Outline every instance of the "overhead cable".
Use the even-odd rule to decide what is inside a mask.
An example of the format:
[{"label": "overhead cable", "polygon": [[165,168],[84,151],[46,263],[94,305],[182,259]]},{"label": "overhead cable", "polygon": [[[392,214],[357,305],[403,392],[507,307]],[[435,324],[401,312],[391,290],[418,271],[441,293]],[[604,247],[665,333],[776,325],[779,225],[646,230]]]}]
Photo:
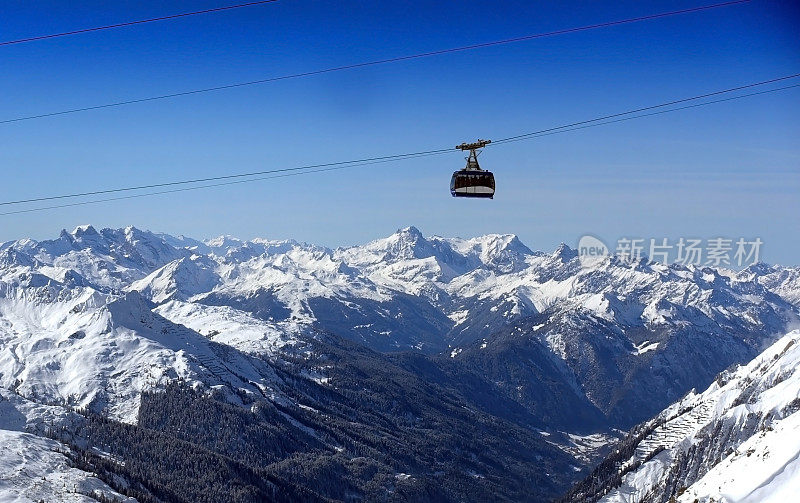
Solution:
[{"label": "overhead cable", "polygon": [[417,59],[501,45],[614,26],[719,8],[748,2],[751,0],[735,0],[727,2],[612,21],[511,38],[401,56],[333,67],[242,82],[228,84],[153,96],[43,113],[0,120],[0,124],[6,124],[104,109],[181,97],[287,80],[313,76],[335,72]]}]

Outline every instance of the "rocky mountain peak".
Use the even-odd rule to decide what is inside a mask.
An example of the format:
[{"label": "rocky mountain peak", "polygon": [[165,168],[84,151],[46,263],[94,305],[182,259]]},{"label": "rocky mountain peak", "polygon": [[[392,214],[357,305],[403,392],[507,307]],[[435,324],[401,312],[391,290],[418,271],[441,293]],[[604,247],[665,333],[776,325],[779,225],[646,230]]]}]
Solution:
[{"label": "rocky mountain peak", "polygon": [[578,256],[577,250],[571,248],[567,245],[565,243],[561,243],[553,253],[552,256],[553,258],[557,259],[563,263],[567,263]]}]

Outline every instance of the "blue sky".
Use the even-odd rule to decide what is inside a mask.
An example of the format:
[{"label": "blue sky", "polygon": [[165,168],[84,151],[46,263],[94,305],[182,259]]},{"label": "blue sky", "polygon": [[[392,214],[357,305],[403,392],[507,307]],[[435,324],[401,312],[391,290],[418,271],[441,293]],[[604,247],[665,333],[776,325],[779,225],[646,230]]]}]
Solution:
[{"label": "blue sky", "polygon": [[[0,201],[449,147],[470,139],[503,137],[770,78],[800,72],[800,9],[790,2],[756,0],[745,5],[399,63],[85,113],[0,125]],[[245,237],[292,238],[332,246],[361,243],[413,224],[427,234],[467,237],[490,232],[516,233],[531,248],[549,250],[589,232],[611,243],[621,237],[662,238],[761,237],[765,261],[800,265],[800,88],[686,111],[487,148],[480,161],[498,177],[495,200],[455,200],[447,193],[450,174],[464,164],[462,153],[204,190],[0,217],[0,241],[29,237],[44,239],[83,223],[107,227],[129,226],[203,238],[225,233]],[[0,119],[213,86],[494,40],[702,5],[700,1],[404,2],[327,2],[283,0],[269,5],[0,48]],[[0,30],[3,40],[225,5],[221,2],[58,2],[3,2]]]}]

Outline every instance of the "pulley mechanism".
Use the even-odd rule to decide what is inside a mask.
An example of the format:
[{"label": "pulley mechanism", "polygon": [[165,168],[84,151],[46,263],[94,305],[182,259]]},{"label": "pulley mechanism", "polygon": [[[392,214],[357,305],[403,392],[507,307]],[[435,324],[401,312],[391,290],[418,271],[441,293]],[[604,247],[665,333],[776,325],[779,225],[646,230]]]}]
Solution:
[{"label": "pulley mechanism", "polygon": [[463,143],[457,146],[456,149],[470,152],[466,159],[467,163],[465,168],[459,171],[454,172],[451,179],[450,190],[453,197],[493,198],[495,190],[495,183],[493,174],[490,171],[484,170],[479,166],[478,159],[479,150],[489,144],[492,140],[479,140],[472,143]]}]

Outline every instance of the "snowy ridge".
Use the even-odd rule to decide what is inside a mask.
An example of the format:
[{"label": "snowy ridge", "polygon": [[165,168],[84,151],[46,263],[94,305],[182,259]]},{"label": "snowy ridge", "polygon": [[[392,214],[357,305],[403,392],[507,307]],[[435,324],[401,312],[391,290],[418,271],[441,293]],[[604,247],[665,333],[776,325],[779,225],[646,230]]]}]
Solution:
[{"label": "snowy ridge", "polygon": [[800,414],[795,413],[787,418],[776,422],[765,430],[751,437],[737,448],[734,454],[726,458],[688,488],[678,500],[688,502],[703,501],[754,503],[779,503],[791,501],[800,493]]},{"label": "snowy ridge", "polygon": [[151,311],[152,305],[137,293],[130,293],[121,298],[109,297],[90,288],[66,290],[49,285],[14,290],[16,297],[0,297],[0,341],[4,350],[0,353],[0,385],[34,401],[105,411],[112,417],[131,422],[135,421],[140,392],[158,387],[171,380],[180,378],[212,386],[225,384],[254,393],[269,393],[275,377],[267,365],[254,363],[229,351],[182,325],[176,325]]},{"label": "snowy ridge", "polygon": [[[565,330],[587,326],[586,315],[613,328],[608,359],[628,355],[645,363],[673,350],[687,329],[740,341],[744,348],[727,358],[734,361],[764,345],[764,338],[783,331],[797,316],[796,296],[797,270],[763,265],[736,274],[707,268],[668,266],[644,261],[629,264],[611,258],[591,269],[581,268],[575,251],[564,244],[552,253],[531,252],[516,236],[495,234],[468,239],[427,237],[412,226],[364,245],[333,250],[289,240],[239,240],[228,235],[203,242],[130,228],[98,230],[82,225],[71,232],[63,231],[57,239],[38,242],[26,239],[0,244],[0,385],[42,400],[74,406],[111,407],[116,417],[134,418],[137,393],[176,377],[202,382],[207,373],[214,384],[237,382],[203,340],[258,356],[276,357],[323,329],[381,350],[421,349],[432,353],[463,354],[462,349],[477,340],[487,352],[498,342],[491,334],[516,321],[538,316],[533,336],[544,339],[555,358],[566,361],[585,350]],[[580,378],[566,371],[565,378],[580,389]],[[588,398],[601,407],[606,398],[587,392]],[[164,334],[140,323],[151,320]],[[136,292],[155,305],[150,305],[129,294]],[[247,383],[248,392],[261,392]]]},{"label": "snowy ridge", "polygon": [[206,264],[198,264],[198,261],[184,257],[169,263],[153,272],[146,277],[132,283],[129,288],[130,291],[138,291],[158,304],[173,299],[182,300],[187,300],[194,295],[210,291],[221,280]]},{"label": "snowy ridge", "polygon": [[[576,251],[563,244],[551,253],[533,252],[513,235],[494,234],[469,239],[428,237],[412,226],[362,246],[333,249],[286,240],[242,240],[228,236],[203,241],[128,228],[99,230],[81,226],[41,242],[26,239],[0,244],[0,396],[0,420],[10,443],[35,451],[54,446],[23,436],[77,420],[70,410],[85,409],[135,424],[143,392],[162,389],[177,380],[241,406],[261,398],[302,416],[315,409],[290,387],[303,379],[317,386],[333,386],[338,369],[314,348],[342,337],[381,352],[411,349],[448,357],[446,365],[434,356],[414,372],[435,364],[451,371],[476,374],[482,381],[473,383],[482,400],[499,391],[539,426],[568,436],[575,461],[583,465],[606,437],[575,429],[582,422],[598,427],[630,427],[686,393],[692,386],[705,387],[717,372],[731,363],[747,361],[798,319],[798,269],[759,264],[739,272],[702,267],[666,266],[644,260],[632,263],[610,258],[589,269],[581,267]],[[630,470],[672,456],[686,456],[685,448],[720,420],[718,396],[690,395],[666,413],[625,460]],[[665,463],[666,488],[691,481],[685,473],[673,474]],[[58,455],[40,468],[63,473]],[[348,353],[336,350],[346,369]],[[684,369],[674,362],[693,362]]]},{"label": "snowy ridge", "polygon": [[709,423],[713,416],[712,412],[714,405],[708,401],[703,401],[664,424],[660,425],[649,435],[638,444],[632,460],[640,463],[644,462],[654,453],[661,449],[671,449],[687,438],[692,436]]},{"label": "snowy ridge", "polygon": [[[690,393],[681,401],[672,405],[656,418],[634,429],[630,435],[640,438],[630,459],[616,465],[622,477],[619,487],[600,486],[601,502],[665,502],[674,497],[683,502],[720,502],[790,501],[783,498],[797,488],[800,471],[800,348],[800,331],[793,331],[776,342],[750,363],[724,373],[703,393]],[[577,491],[569,501],[596,500],[589,494]]]},{"label": "snowy ridge", "polygon": [[269,323],[254,317],[249,313],[226,306],[207,306],[202,304],[173,300],[155,307],[154,312],[174,322],[187,327],[203,335],[212,341],[240,349],[246,353],[258,356],[275,357],[287,346],[296,347],[300,342],[299,338],[302,331],[301,325],[293,322],[279,323]]},{"label": "snowy ridge", "polygon": [[[746,329],[757,329],[762,333],[781,333],[790,310],[796,312],[800,296],[800,272],[796,269],[758,264],[738,273],[703,267],[666,266],[645,261],[627,263],[611,258],[590,269],[581,268],[575,251],[564,244],[551,254],[530,251],[515,235],[490,235],[469,239],[425,237],[414,226],[399,230],[394,235],[362,245],[334,250],[293,241],[241,240],[228,236],[203,241],[142,231],[135,228],[96,230],[90,226],[81,226],[70,232],[63,231],[57,240],[37,242],[27,239],[0,244],[0,278],[25,271],[75,286],[89,286],[103,292],[139,291],[158,305],[172,299],[239,308],[250,301],[261,305],[246,309],[264,319],[317,323],[333,302],[355,313],[375,304],[390,305],[406,294],[419,298],[451,322],[436,340],[427,341],[439,349],[483,338],[500,325],[553,309],[587,309],[604,318],[625,325],[661,327],[715,323],[733,318]],[[363,330],[353,338],[385,339],[384,329]],[[378,309],[376,314],[384,325],[394,323]],[[487,321],[476,327],[475,323],[485,317]]]}]

